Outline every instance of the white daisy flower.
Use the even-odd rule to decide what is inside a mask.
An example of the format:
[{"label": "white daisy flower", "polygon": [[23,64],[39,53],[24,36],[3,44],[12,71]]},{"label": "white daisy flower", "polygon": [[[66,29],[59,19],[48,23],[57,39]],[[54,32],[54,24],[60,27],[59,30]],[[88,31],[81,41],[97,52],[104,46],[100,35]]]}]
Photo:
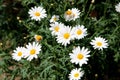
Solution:
[{"label": "white daisy flower", "polygon": [[57,41],[58,43],[62,43],[62,45],[67,46],[65,45],[70,44],[70,41],[74,39],[74,30],[70,29],[72,28],[68,26],[64,26],[66,27],[61,28],[57,36]]},{"label": "white daisy flower", "polygon": [[42,36],[40,35],[35,35],[34,37],[36,41],[38,41],[42,40]]},{"label": "white daisy flower", "polygon": [[33,42],[32,45],[30,42],[27,46],[26,44],[27,51],[27,55],[26,53],[25,58],[27,57],[27,60],[31,61],[33,58],[38,58],[37,54],[38,55],[40,53],[41,49],[41,45],[37,43]]},{"label": "white daisy flower", "polygon": [[51,23],[50,26],[52,27],[48,28],[52,31],[52,35],[57,35],[61,28],[63,28],[65,25],[61,23],[55,22],[56,23]]},{"label": "white daisy flower", "polygon": [[69,21],[74,20],[78,18],[79,18],[80,12],[77,8],[71,8],[73,9],[69,9],[65,12],[64,17],[66,21]]},{"label": "white daisy flower", "polygon": [[36,7],[32,7],[29,11],[30,12],[28,12],[32,20],[41,21],[41,19],[46,17],[47,16],[45,8],[44,10],[43,7],[39,6],[39,7],[34,6]]},{"label": "white daisy flower", "polygon": [[107,40],[103,39],[105,38],[99,37],[94,37],[96,38],[89,43],[92,45],[93,45],[94,49],[103,50],[103,48],[107,48],[108,46]]},{"label": "white daisy flower", "polygon": [[20,58],[23,58],[25,54],[25,48],[23,47],[17,47],[16,50],[14,50],[12,55],[13,59],[17,60],[18,61],[22,59]]},{"label": "white daisy flower", "polygon": [[51,19],[50,18],[50,22],[55,22],[59,20],[59,16],[57,15],[53,15]]},{"label": "white daisy flower", "polygon": [[71,59],[70,61],[73,63],[78,64],[81,66],[84,64],[87,64],[88,58],[89,57],[90,57],[89,53],[91,52],[87,50],[89,49],[86,48],[86,50],[84,47],[80,48],[79,46],[72,50],[72,53],[69,54]]},{"label": "white daisy flower", "polygon": [[76,39],[80,39],[84,38],[87,34],[87,28],[83,28],[85,27],[83,25],[79,26],[81,25],[76,25],[78,26],[75,26],[74,30],[75,28],[75,37]]},{"label": "white daisy flower", "polygon": [[80,80],[84,73],[85,72],[81,71],[81,68],[77,69],[78,68],[74,69],[70,72],[69,76],[69,80]]},{"label": "white daisy flower", "polygon": [[115,6],[115,10],[120,13],[120,2],[116,5]]}]

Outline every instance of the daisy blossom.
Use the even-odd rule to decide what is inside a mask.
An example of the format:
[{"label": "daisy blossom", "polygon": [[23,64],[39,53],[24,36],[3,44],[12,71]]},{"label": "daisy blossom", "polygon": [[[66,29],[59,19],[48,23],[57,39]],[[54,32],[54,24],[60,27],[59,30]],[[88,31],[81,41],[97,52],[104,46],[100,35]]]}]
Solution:
[{"label": "daisy blossom", "polygon": [[69,76],[69,80],[80,80],[84,73],[85,72],[81,71],[81,68],[77,69],[78,68],[74,69],[70,72]]},{"label": "daisy blossom", "polygon": [[47,16],[45,8],[44,10],[43,7],[39,6],[39,7],[34,6],[36,7],[32,7],[29,11],[30,12],[28,12],[32,20],[41,21],[41,19],[46,17]]},{"label": "daisy blossom", "polygon": [[65,25],[61,23],[55,22],[56,23],[51,23],[50,26],[52,27],[48,28],[52,31],[52,35],[57,35],[61,28],[63,28]]},{"label": "daisy blossom", "polygon": [[25,58],[27,57],[27,60],[31,61],[33,58],[37,58],[39,56],[36,56],[40,53],[41,49],[41,45],[37,43],[33,42],[32,45],[30,42],[27,46],[26,44],[26,50],[27,48]]},{"label": "daisy blossom", "polygon": [[81,25],[76,25],[78,26],[75,26],[74,30],[75,28],[75,37],[76,39],[80,39],[84,38],[87,34],[87,28],[83,28],[85,27],[83,25],[79,26]]},{"label": "daisy blossom", "polygon": [[107,40],[103,39],[105,38],[99,37],[94,37],[96,38],[89,43],[92,45],[93,45],[94,49],[103,50],[103,48],[107,48],[108,46]]},{"label": "daisy blossom", "polygon": [[77,8],[71,8],[73,9],[69,9],[65,12],[64,17],[66,21],[69,21],[74,20],[78,18],[79,18],[80,12]]},{"label": "daisy blossom", "polygon": [[59,16],[55,15],[54,14],[50,20],[50,22],[55,22],[59,20]]},{"label": "daisy blossom", "polygon": [[89,49],[86,48],[86,50],[84,47],[80,48],[79,46],[72,50],[72,53],[69,54],[71,59],[70,61],[73,63],[78,64],[81,66],[84,64],[87,64],[88,58],[89,57],[90,57],[89,53],[91,52],[87,50]]},{"label": "daisy blossom", "polygon": [[17,60],[18,61],[22,59],[20,58],[23,58],[25,54],[25,48],[23,47],[17,47],[16,50],[14,50],[12,55],[13,59]]},{"label": "daisy blossom", "polygon": [[34,37],[36,41],[38,41],[42,40],[42,36],[40,35],[35,35]]},{"label": "daisy blossom", "polygon": [[120,13],[120,2],[116,5],[115,6],[115,10]]},{"label": "daisy blossom", "polygon": [[70,28],[72,27],[66,26],[62,28],[61,29],[58,34],[57,37],[57,41],[58,43],[62,43],[62,45],[67,46],[65,45],[70,44],[70,41],[74,39],[74,31]]}]

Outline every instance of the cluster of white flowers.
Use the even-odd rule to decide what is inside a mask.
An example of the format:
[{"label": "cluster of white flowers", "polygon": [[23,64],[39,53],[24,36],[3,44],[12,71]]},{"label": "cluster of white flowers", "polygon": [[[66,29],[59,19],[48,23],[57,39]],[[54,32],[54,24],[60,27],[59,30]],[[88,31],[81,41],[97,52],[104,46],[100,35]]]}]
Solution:
[{"label": "cluster of white flowers", "polygon": [[37,58],[38,58],[38,54],[40,53],[41,49],[41,45],[35,42],[31,43],[29,43],[29,44],[25,46],[27,47],[17,47],[16,50],[14,50],[12,55],[13,59],[17,60],[18,61],[19,61],[23,58],[27,58],[27,60],[31,61],[32,59]]},{"label": "cluster of white flowers", "polygon": [[[55,18],[57,17],[55,15],[53,16],[52,17],[50,21],[51,22],[49,30],[50,28],[52,35],[56,37],[56,40],[57,42],[62,44],[62,45],[66,46],[71,43],[69,42],[73,40],[75,39],[79,40],[85,37],[86,35],[87,37],[87,28],[86,28],[82,25],[77,25],[73,27],[69,26],[66,26],[65,24],[57,22],[57,20],[60,20]],[[70,60],[71,58],[70,62],[72,63],[79,64],[80,68],[83,64],[87,64],[88,58],[89,56],[90,58],[90,53],[89,55],[90,51],[86,48],[84,47],[80,48],[79,46],[75,48],[71,51],[73,52],[69,54],[70,56]],[[105,38],[99,37],[95,37],[95,40],[93,40],[90,42],[91,46],[92,44],[94,49],[103,50],[103,48],[107,48],[108,46],[107,40],[103,39]],[[64,17],[66,21],[71,21],[71,20],[75,21],[78,17],[79,18],[80,13],[78,9],[74,8],[70,9],[69,9],[64,13]],[[70,72],[69,77],[70,80],[78,80],[82,78],[80,77],[82,77],[84,73],[81,68],[77,69],[78,68],[74,69]]]},{"label": "cluster of white flowers", "polygon": [[[90,57],[89,53],[91,52],[86,48],[84,47],[80,48],[79,46],[75,48],[71,51],[73,52],[69,54],[70,56],[71,61],[70,59],[71,63],[79,64],[80,67],[84,64],[87,64],[88,58],[89,57]],[[78,80],[82,77],[84,73],[81,68],[77,69],[78,68],[74,69],[73,69],[69,75],[70,80]]]},{"label": "cluster of white flowers", "polygon": [[[87,28],[86,28],[82,25],[77,25],[73,27],[64,25],[64,24],[56,21],[59,20],[59,16],[55,15],[54,14],[50,20],[51,24],[49,25],[51,26],[50,29],[53,36],[56,36],[57,39],[56,39],[58,43],[60,43],[65,46],[66,46],[71,43],[69,42],[73,40],[75,39],[79,39],[77,40],[84,38],[87,34]],[[69,21],[74,20],[75,21],[78,17],[79,19],[80,11],[78,9],[74,8],[70,9],[69,9],[64,13],[64,17],[66,21]]]},{"label": "cluster of white flowers", "polygon": [[63,44],[61,45],[67,46],[67,44],[70,44],[70,41],[75,39],[79,39],[77,40],[84,38],[87,34],[87,28],[86,28],[82,25],[76,25],[76,26],[72,28],[71,26],[66,26],[62,23],[54,22],[56,23],[51,23],[50,26],[51,26],[50,29],[52,33],[52,35],[55,35],[57,39],[57,42]]},{"label": "cluster of white flowers", "polygon": [[[72,63],[79,64],[80,68],[83,64],[87,64],[88,58],[89,56],[90,58],[90,53],[89,55],[90,51],[86,48],[84,47],[80,48],[79,46],[75,48],[72,50],[72,53],[69,53],[71,61],[70,59],[71,64]],[[93,40],[89,43],[92,45],[93,45],[94,49],[103,50],[103,48],[107,48],[108,46],[107,40],[103,39],[105,38],[99,37],[95,37],[95,40]],[[74,69],[73,69],[69,75],[70,80],[79,80],[81,78],[84,72],[80,70],[82,69],[81,68],[77,69],[78,68]],[[80,74],[81,76],[79,76]]]},{"label": "cluster of white flowers", "polygon": [[[55,22],[56,18],[55,19],[54,21],[54,18],[53,17],[56,17],[54,16],[53,15],[52,19],[49,21],[53,23],[50,24],[51,27],[50,28],[52,35],[56,37],[57,42],[62,44],[62,45],[66,46],[71,43],[69,42],[75,39],[78,39],[79,40],[83,38],[87,35],[87,28],[86,28],[82,25],[77,25],[73,27],[64,25],[63,23],[60,23],[56,21]],[[89,56],[90,50],[89,52],[87,48],[86,50],[83,46],[82,50],[79,46],[77,48],[73,49],[72,53],[69,54],[71,59],[71,62],[76,64],[80,64],[78,65],[82,66],[82,64],[87,64],[88,58],[90,55]],[[69,21],[74,20],[75,22],[75,19],[79,18],[80,13],[78,9],[74,8],[70,9],[69,9],[64,13],[64,17],[66,21]],[[78,80],[82,78],[80,77],[82,77],[84,73],[81,69],[82,68],[76,69],[78,68],[74,69],[70,72],[69,77],[70,80]]]},{"label": "cluster of white flowers", "polygon": [[[84,47],[80,48],[79,46],[75,48],[72,50],[72,53],[69,53],[71,61],[70,59],[71,64],[72,63],[79,64],[80,68],[83,64],[87,64],[88,58],[89,56],[90,58],[90,53],[89,55],[90,51],[86,48]],[[108,46],[107,40],[103,39],[105,38],[99,37],[95,37],[95,40],[93,40],[89,43],[92,45],[93,45],[94,49],[96,49],[101,50],[99,49],[103,50],[103,48],[107,48]],[[69,75],[70,80],[78,80],[83,76],[84,72],[80,70],[82,69],[81,68],[77,69],[78,68],[74,69],[73,69]]]},{"label": "cluster of white flowers", "polygon": [[[55,36],[57,42],[63,44],[61,45],[67,46],[71,41],[76,39],[79,40],[85,37],[86,35],[87,37],[87,28],[84,27],[84,25],[77,25],[73,27],[69,26],[67,26],[64,24],[60,22],[56,22],[59,20],[59,16],[57,15],[53,15],[50,20],[50,28],[49,28],[51,32],[52,36]],[[83,72],[81,67],[83,64],[87,64],[88,59],[90,56],[90,52],[87,48],[78,46],[76,47],[72,50],[72,53],[69,53],[70,57],[70,61],[71,63],[75,63],[76,65],[79,64],[80,68],[76,69],[78,68],[71,70],[71,71],[69,75],[69,79],[72,80],[77,80],[81,79],[82,75],[83,77],[84,72]],[[38,54],[40,53],[41,49],[41,45],[37,43],[42,39],[42,36],[38,35],[35,35],[34,37],[37,42],[30,43],[24,47],[17,47],[16,50],[14,50],[12,55],[13,59],[17,60],[18,61],[22,59],[23,58],[27,58],[27,60],[31,61],[32,59],[37,58],[38,58]],[[41,19],[47,17],[47,15],[45,9],[42,8],[44,7],[35,7],[37,6],[33,7],[28,11],[30,12],[28,12],[32,20],[39,21],[41,21]],[[103,50],[103,48],[107,48],[108,46],[107,40],[103,39],[105,38],[99,37],[95,37],[95,39],[93,40],[91,40],[90,44],[92,45],[94,49]],[[80,17],[79,16],[81,12],[76,8],[71,8],[73,9],[69,9],[64,13],[64,17],[66,21],[71,21],[71,20],[75,21],[75,20]],[[120,4],[119,4],[117,5],[116,6],[116,11],[120,12]]]}]

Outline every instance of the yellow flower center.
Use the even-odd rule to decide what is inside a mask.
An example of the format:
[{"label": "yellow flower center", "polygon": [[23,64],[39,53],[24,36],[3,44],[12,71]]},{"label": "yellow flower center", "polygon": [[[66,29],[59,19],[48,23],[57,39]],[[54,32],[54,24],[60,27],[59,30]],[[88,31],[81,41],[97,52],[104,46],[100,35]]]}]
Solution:
[{"label": "yellow flower center", "polygon": [[79,73],[75,73],[74,76],[75,78],[79,77]]},{"label": "yellow flower center", "polygon": [[34,55],[36,51],[35,49],[31,49],[30,52],[31,55]]},{"label": "yellow flower center", "polygon": [[97,46],[102,46],[102,42],[97,42],[97,44],[96,42]]},{"label": "yellow flower center", "polygon": [[59,31],[59,26],[57,26],[53,29],[57,32]]},{"label": "yellow flower center", "polygon": [[39,41],[42,39],[42,36],[38,35],[36,35],[35,38],[38,42]]},{"label": "yellow flower center", "polygon": [[67,16],[68,15],[71,15],[73,13],[71,12],[73,11],[70,10],[66,11]]},{"label": "yellow flower center", "polygon": [[83,59],[84,55],[83,57],[83,54],[79,53],[77,56],[77,57],[79,60]]},{"label": "yellow flower center", "polygon": [[65,39],[67,39],[71,36],[70,35],[69,33],[65,33],[64,36]]},{"label": "yellow flower center", "polygon": [[18,52],[18,56],[22,56],[22,52]]},{"label": "yellow flower center", "polygon": [[56,21],[57,19],[58,18],[54,17],[53,20]]},{"label": "yellow flower center", "polygon": [[78,31],[77,29],[77,34],[80,35],[82,34],[82,30],[80,28]]},{"label": "yellow flower center", "polygon": [[40,12],[35,12],[35,16],[39,17],[40,16]]}]

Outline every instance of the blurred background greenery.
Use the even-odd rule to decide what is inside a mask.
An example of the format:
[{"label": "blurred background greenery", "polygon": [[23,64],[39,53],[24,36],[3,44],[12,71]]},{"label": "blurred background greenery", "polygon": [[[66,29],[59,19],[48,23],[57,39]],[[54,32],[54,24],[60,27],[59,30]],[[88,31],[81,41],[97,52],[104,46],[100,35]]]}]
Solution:
[{"label": "blurred background greenery", "polygon": [[[120,37],[119,39],[120,33],[120,13],[115,12],[115,5],[120,2],[118,1],[120,0],[99,0],[101,1],[95,0],[92,4],[91,0],[0,0],[0,80],[68,80],[68,74],[70,73],[71,69],[77,67],[71,63],[68,55],[69,51],[71,51],[73,47],[79,45],[88,47],[91,51],[91,56],[88,62],[88,65],[83,66],[84,71],[85,69],[85,74],[82,80],[120,80],[120,46],[119,48],[120,42]],[[52,37],[50,32],[49,29],[49,21],[52,15],[53,15],[56,14],[60,16],[60,21],[67,25],[69,25],[73,26],[77,24],[81,24],[85,25],[88,30],[88,34],[87,38],[84,39],[79,41],[77,39],[76,41],[71,43],[71,45],[66,48],[62,46],[57,43],[55,37]],[[42,47],[42,52],[39,56],[38,60],[35,60],[31,62],[23,60],[19,62],[13,60],[11,56],[13,50],[18,46],[23,46],[29,42],[35,41],[34,40],[34,36],[35,34],[39,34],[43,36],[43,40],[41,41],[43,48]],[[35,6],[39,6],[39,5],[43,6],[46,9],[47,13],[47,18],[42,20],[43,21],[38,22],[30,20],[28,13],[28,11],[31,7]],[[109,42],[109,48],[102,51],[94,50],[88,42],[95,36],[102,36],[106,38]],[[75,21],[67,22],[64,20],[63,15],[66,10],[73,8],[78,8],[81,12],[80,18]]]}]

